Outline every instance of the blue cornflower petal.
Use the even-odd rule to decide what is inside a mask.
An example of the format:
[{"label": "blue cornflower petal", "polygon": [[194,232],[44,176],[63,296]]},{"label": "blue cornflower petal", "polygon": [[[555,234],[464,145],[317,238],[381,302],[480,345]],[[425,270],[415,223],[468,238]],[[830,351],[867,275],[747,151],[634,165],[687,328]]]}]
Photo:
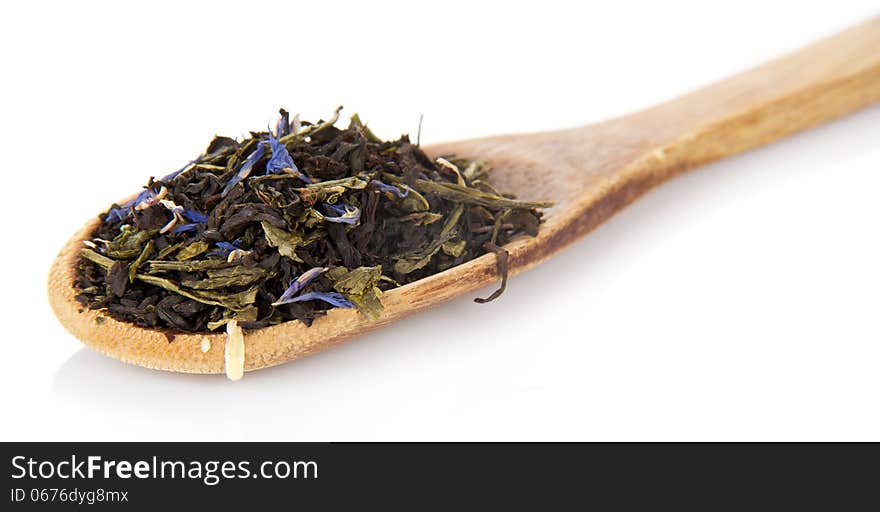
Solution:
[{"label": "blue cornflower petal", "polygon": [[233,251],[240,248],[239,245],[240,241],[237,239],[235,242],[231,243],[223,241],[214,243],[219,248],[206,254],[209,256],[219,256],[226,257]]},{"label": "blue cornflower petal", "polygon": [[405,191],[401,192],[400,188],[390,185],[378,180],[373,180],[370,182],[380,190],[384,192],[389,192],[393,194],[397,197],[402,199],[408,196],[410,190],[407,186],[403,185]]},{"label": "blue cornflower petal", "polygon": [[265,152],[263,143],[262,142],[257,145],[257,147],[246,159],[241,166],[237,174],[231,178],[221,193],[222,196],[227,195],[230,190],[239,182],[248,177],[257,161],[263,156]]},{"label": "blue cornflower petal", "polygon": [[325,271],[328,269],[325,267],[316,267],[307,271],[292,281],[287,289],[272,305],[279,305],[289,303],[296,294]]},{"label": "blue cornflower petal", "polygon": [[185,218],[190,221],[194,223],[207,223],[207,215],[206,215],[194,210],[184,210],[182,213]]},{"label": "blue cornflower petal", "polygon": [[223,241],[221,242],[216,242],[218,243],[214,244],[222,250],[229,252],[239,248],[236,244]]},{"label": "blue cornflower petal", "polygon": [[341,223],[354,225],[359,221],[361,213],[359,208],[352,206],[345,205],[344,207],[342,206],[326,203],[324,203],[325,207],[336,213],[338,216],[332,216],[324,215],[324,220],[328,222]]},{"label": "blue cornflower petal", "polygon": [[109,210],[106,216],[105,221],[110,223],[120,221],[124,219],[129,215],[130,204],[129,207],[119,206],[114,207]]},{"label": "blue cornflower petal", "polygon": [[178,226],[173,233],[178,234],[186,232],[193,232],[197,230],[200,223],[191,223]]},{"label": "blue cornflower petal", "polygon": [[201,158],[201,155],[190,161],[178,170],[171,173],[162,178],[160,181],[166,183],[173,179],[177,176],[182,173],[194,164],[199,162]]},{"label": "blue cornflower petal", "polygon": [[143,190],[133,199],[121,205],[111,208],[106,217],[106,222],[114,222],[122,220],[128,217],[130,214],[132,206],[136,206],[145,201],[153,198],[156,194],[150,189],[148,188]]},{"label": "blue cornflower petal", "polygon": [[148,188],[139,193],[137,197],[123,205],[125,207],[132,206],[136,206],[145,201],[154,198],[155,194],[152,190]]},{"label": "blue cornflower petal", "polygon": [[308,292],[290,299],[289,302],[296,302],[312,300],[320,300],[337,307],[348,308],[352,308],[355,306],[338,292]]},{"label": "blue cornflower petal", "polygon": [[284,145],[280,143],[278,139],[270,135],[268,142],[272,152],[272,156],[266,166],[266,174],[275,173],[275,174],[283,172],[286,169],[290,169],[297,173],[300,179],[307,183],[311,183],[311,180],[306,176],[300,173],[295,163]]}]

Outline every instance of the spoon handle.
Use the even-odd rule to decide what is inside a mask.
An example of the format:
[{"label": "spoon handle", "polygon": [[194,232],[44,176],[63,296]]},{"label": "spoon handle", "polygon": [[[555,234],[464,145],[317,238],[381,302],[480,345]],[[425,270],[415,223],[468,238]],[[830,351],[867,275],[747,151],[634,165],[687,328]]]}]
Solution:
[{"label": "spoon handle", "polygon": [[[624,138],[627,146],[649,149],[650,154],[663,162],[646,165],[657,182],[700,164],[763,145],[785,136],[820,124],[852,112],[880,100],[880,17],[876,17],[790,54],[655,107],[612,121],[626,127]],[[584,137],[590,136],[588,127],[574,130]]]}]

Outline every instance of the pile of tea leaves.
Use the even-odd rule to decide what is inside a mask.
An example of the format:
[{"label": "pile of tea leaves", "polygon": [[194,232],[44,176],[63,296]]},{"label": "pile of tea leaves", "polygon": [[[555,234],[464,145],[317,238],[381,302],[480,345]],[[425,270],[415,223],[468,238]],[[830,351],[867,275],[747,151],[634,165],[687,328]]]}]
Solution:
[{"label": "pile of tea leaves", "polygon": [[252,132],[243,141],[217,135],[201,155],[176,172],[150,181],[132,201],[113,205],[100,216],[100,224],[84,244],[75,284],[81,305],[106,311],[112,317],[146,327],[192,332],[208,332],[229,323],[249,330],[297,319],[307,324],[333,307],[356,308],[372,320],[381,314],[381,292],[451,268],[488,252],[495,252],[503,279],[501,288],[487,300],[497,297],[506,283],[506,253],[501,247],[519,235],[537,235],[545,203],[519,201],[487,184],[488,169],[482,164],[453,158],[432,160],[405,135],[396,141],[382,141],[354,114],[345,130],[335,126],[341,106],[328,121],[308,123],[281,110],[278,125],[266,132]]}]

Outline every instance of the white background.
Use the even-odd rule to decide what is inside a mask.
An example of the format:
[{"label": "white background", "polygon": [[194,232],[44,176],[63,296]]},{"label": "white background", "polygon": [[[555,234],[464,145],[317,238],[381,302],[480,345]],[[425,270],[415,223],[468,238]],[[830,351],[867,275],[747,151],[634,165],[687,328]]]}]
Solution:
[{"label": "white background", "polygon": [[230,382],[221,376],[184,376],[127,366],[82,348],[55,320],[46,300],[46,276],[53,257],[79,225],[153,176],[175,169],[198,153],[215,133],[235,135],[267,126],[282,105],[308,119],[326,116],[340,102],[387,138],[415,130],[420,112],[425,114],[422,143],[500,133],[551,129],[593,122],[658,103],[878,14],[875,2],[602,2],[590,7],[574,2],[435,3],[311,2],[325,7],[286,2],[187,3],[6,3],[0,14],[2,182],[0,387],[3,407],[0,440],[17,440],[877,440],[880,429],[880,241],[880,109],[874,108],[756,151],[705,167],[658,189],[549,262],[515,279],[503,299],[481,307],[466,297],[320,355]]}]

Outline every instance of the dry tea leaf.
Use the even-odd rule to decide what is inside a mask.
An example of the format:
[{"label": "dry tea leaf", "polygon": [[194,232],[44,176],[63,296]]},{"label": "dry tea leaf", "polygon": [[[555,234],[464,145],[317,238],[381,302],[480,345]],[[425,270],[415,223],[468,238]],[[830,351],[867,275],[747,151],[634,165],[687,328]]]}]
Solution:
[{"label": "dry tea leaf", "polygon": [[276,227],[264,221],[260,223],[270,246],[277,248],[280,254],[289,258],[297,262],[303,262],[297,255],[295,251],[297,247],[303,244],[303,240],[301,236]]},{"label": "dry tea leaf", "polygon": [[146,261],[154,251],[154,242],[151,240],[145,244],[143,249],[138,257],[131,264],[129,268],[129,281],[134,282],[136,274],[141,265]]},{"label": "dry tea leaf", "polygon": [[504,289],[508,264],[503,246],[519,236],[537,234],[544,202],[519,201],[493,188],[488,167],[450,155],[434,161],[406,136],[383,142],[355,114],[346,128],[335,127],[338,110],[327,120],[309,123],[282,110],[278,122],[267,131],[252,132],[241,140],[216,136],[201,155],[160,179],[150,179],[133,200],[108,208],[83,251],[75,282],[80,302],[115,318],[149,328],[205,332],[225,326],[234,336],[237,328],[257,329],[296,319],[307,325],[333,307],[353,307],[372,320],[382,315],[382,292],[420,279],[494,251]]},{"label": "dry tea leaf", "polygon": [[381,267],[361,267],[348,271],[343,267],[338,267],[326,273],[333,282],[333,288],[354,304],[357,309],[370,319],[375,319],[379,317],[383,308],[381,302],[381,290],[377,287],[382,276]]},{"label": "dry tea leaf", "polygon": [[106,244],[106,249],[105,253],[110,257],[116,259],[124,259],[136,257],[141,253],[143,245],[155,235],[155,231],[139,231],[129,225],[127,229],[122,229],[120,233],[110,242]]},{"label": "dry tea leaf", "polygon": [[205,241],[197,241],[180,250],[175,257],[179,261],[184,261],[189,260],[207,251],[209,247],[208,243]]}]

